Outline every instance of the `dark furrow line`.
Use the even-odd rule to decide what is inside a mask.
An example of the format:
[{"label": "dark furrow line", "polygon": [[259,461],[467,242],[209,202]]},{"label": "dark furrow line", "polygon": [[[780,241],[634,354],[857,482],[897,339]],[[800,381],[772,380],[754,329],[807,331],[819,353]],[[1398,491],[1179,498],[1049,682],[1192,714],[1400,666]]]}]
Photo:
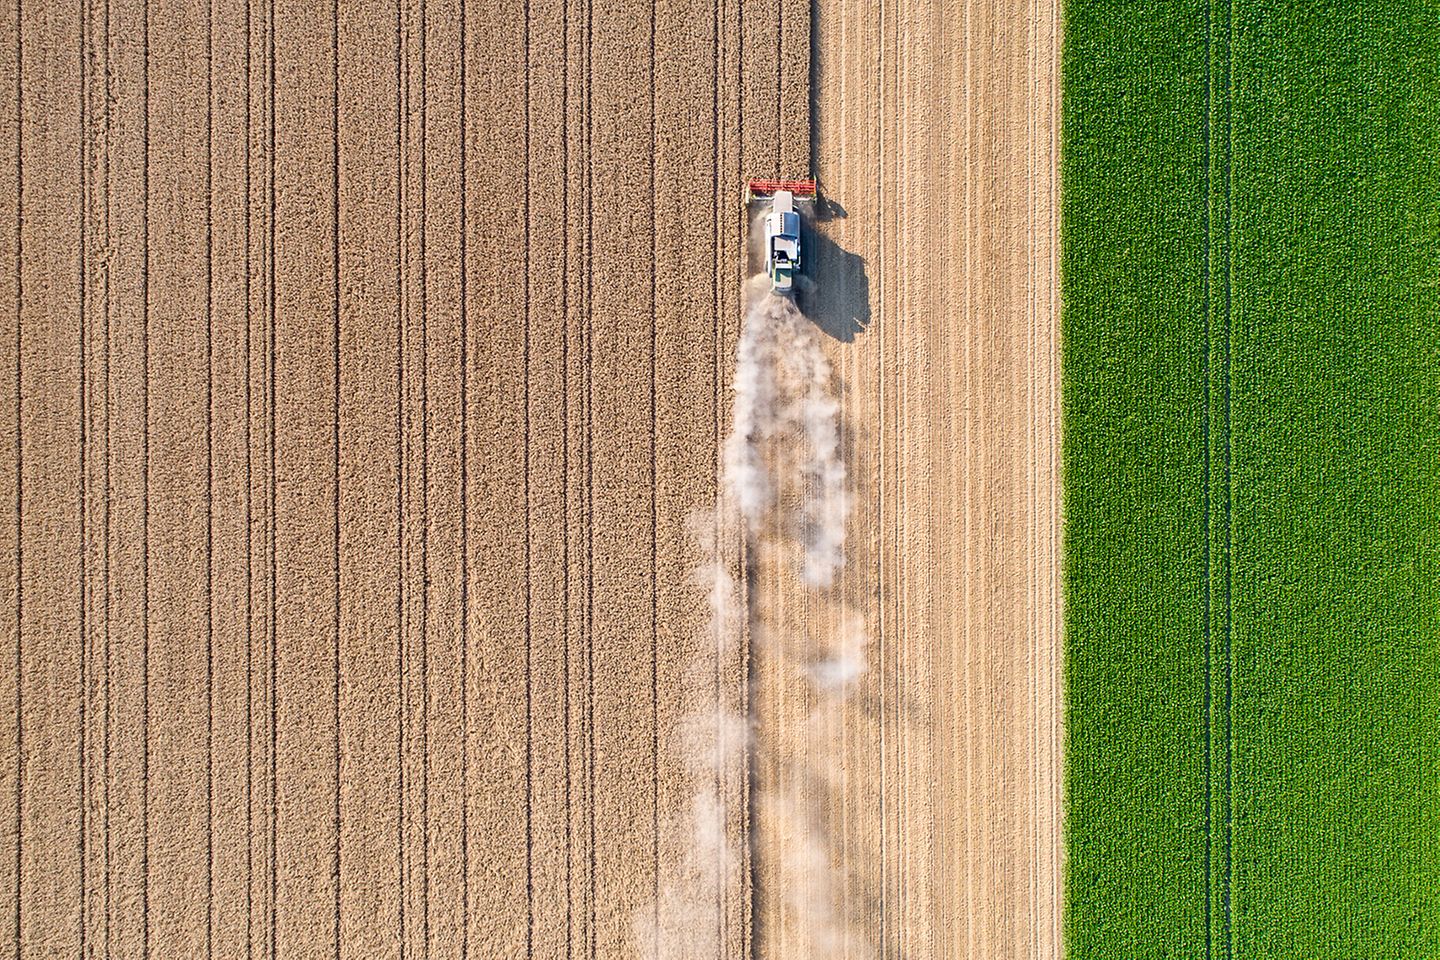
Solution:
[{"label": "dark furrow line", "polygon": [[[108,264],[103,271],[103,315],[104,349],[103,353],[105,460],[103,535],[103,578],[104,709],[102,736],[103,821],[105,914],[103,948],[105,957],[111,956],[111,931],[113,920],[113,889],[111,851],[111,707],[112,703],[111,650],[111,554],[110,550],[112,495],[111,480],[112,445],[111,438],[111,308],[110,271]],[[110,69],[110,5],[106,0],[103,33],[105,52],[104,91],[104,144],[105,170],[103,199],[105,243],[108,250],[113,244],[110,210],[110,107],[112,100]]]},{"label": "dark furrow line", "polygon": [[270,960],[278,960],[278,739],[277,520],[276,516],[277,490],[276,476],[277,450],[276,358],[277,352],[276,244],[277,232],[276,149],[275,0],[269,0],[266,31],[267,57],[267,169],[268,209],[267,232],[267,354],[266,358],[267,444],[268,609],[267,616],[269,739],[269,902],[268,907]]},{"label": "dark furrow line", "polygon": [[87,601],[88,486],[86,449],[88,442],[87,418],[89,395],[87,380],[86,343],[87,279],[91,179],[88,175],[89,119],[88,100],[90,76],[88,65],[88,0],[82,0],[79,15],[80,24],[78,48],[80,81],[79,100],[79,169],[78,332],[78,501],[79,509],[78,546],[79,641],[78,680],[79,685],[77,755],[78,848],[79,862],[78,944],[81,957],[86,954],[87,928],[88,849],[86,834],[88,819],[86,804],[87,700],[89,693],[87,661],[89,655]]},{"label": "dark furrow line", "polygon": [[14,43],[16,62],[15,88],[16,142],[15,152],[16,190],[14,233],[15,247],[15,381],[15,514],[14,535],[16,566],[15,611],[16,637],[14,665],[16,715],[15,751],[16,761],[14,817],[15,854],[14,867],[16,890],[13,925],[16,955],[20,953],[23,915],[23,787],[24,783],[23,618],[24,607],[23,492],[23,415],[22,392],[23,370],[23,225],[24,221],[23,104],[23,0],[16,0],[16,27]]},{"label": "dark furrow line", "polygon": [[214,804],[215,784],[214,761],[214,502],[214,319],[213,216],[214,197],[213,166],[214,93],[213,88],[214,44],[213,4],[206,0],[206,93],[207,111],[205,137],[206,166],[205,263],[206,335],[205,345],[206,381],[206,523],[205,540],[206,572],[206,769],[206,917],[205,950],[207,958],[214,958],[213,936],[215,913],[214,858]]},{"label": "dark furrow line", "polygon": [[246,920],[246,960],[253,960],[254,950],[253,897],[254,874],[253,783],[254,776],[253,673],[253,636],[254,600],[252,508],[253,484],[252,389],[252,219],[251,140],[253,129],[251,90],[252,76],[252,13],[250,0],[246,0],[245,9],[244,99],[245,131],[243,153],[245,205],[243,218],[245,297],[245,377],[244,400],[245,428],[245,490],[243,500],[245,532],[245,660],[246,680],[245,695],[246,741],[245,781],[246,869],[245,908]]},{"label": "dark furrow line", "polygon": [[149,378],[150,355],[149,338],[151,313],[149,299],[150,235],[150,101],[149,78],[150,43],[149,0],[144,0],[142,7],[142,109],[143,113],[142,212],[142,378],[142,480],[141,549],[142,643],[143,676],[142,683],[142,954],[148,958],[150,951],[150,874],[149,841],[150,749],[149,736],[150,718],[149,687],[150,683],[149,496],[150,473]]},{"label": "dark furrow line", "polygon": [[[658,668],[658,523],[657,466],[658,438],[656,381],[659,313],[657,300],[658,272],[652,269],[650,273],[649,415],[650,475],[650,565],[651,691],[651,780],[652,930],[659,931],[659,741],[658,718],[659,691]],[[651,144],[649,171],[651,199],[656,196],[657,107],[656,86],[656,29],[657,1],[651,0],[649,24],[649,112]],[[652,259],[659,263],[659,240],[654,218],[650,222]]]},{"label": "dark furrow line", "polygon": [[527,919],[526,932],[526,957],[533,957],[535,919],[534,888],[533,774],[534,758],[533,726],[532,613],[533,598],[530,463],[531,394],[530,385],[531,259],[530,255],[531,231],[531,118],[530,109],[531,87],[531,6],[529,0],[524,1],[524,148],[525,162],[523,210],[525,243],[523,359],[524,421],[523,446],[523,491],[525,518],[524,548],[525,568],[526,776],[526,811],[525,816]]},{"label": "dark furrow line", "polygon": [[[747,960],[756,960],[761,945],[755,936],[755,920],[757,915],[758,869],[753,822],[755,811],[754,765],[758,751],[746,751],[740,765],[739,797],[743,857],[742,922],[742,951]],[[736,88],[735,103],[737,112],[736,139],[737,184],[748,180],[745,119],[746,87],[745,37],[745,0],[735,0],[737,46],[734,77]],[[750,652],[749,615],[748,546],[743,523],[737,558],[740,588],[743,592],[743,608],[746,612],[746,623],[741,629],[739,676],[739,712],[748,722],[751,717],[751,694],[754,678]],[[735,249],[738,253],[731,268],[742,311],[748,262],[747,230],[749,210],[745,204],[732,215],[735,226]],[[743,337],[743,326],[737,326],[736,338]]]},{"label": "dark furrow line", "polygon": [[469,927],[470,905],[468,815],[469,807],[469,747],[470,743],[468,678],[469,660],[468,443],[468,369],[469,347],[468,306],[468,186],[467,155],[468,128],[467,105],[467,21],[465,1],[460,0],[459,35],[459,167],[460,189],[459,245],[460,381],[459,503],[460,599],[460,686],[462,739],[461,762],[461,824],[460,833],[462,884],[461,960],[469,960]]},{"label": "dark furrow line", "polygon": [[569,340],[570,336],[570,233],[569,229],[570,199],[569,104],[570,6],[567,1],[563,6],[562,27],[561,102],[562,131],[561,142],[561,222],[563,264],[560,288],[562,328],[561,342],[562,486],[562,549],[563,567],[561,579],[562,681],[562,719],[565,814],[564,826],[566,889],[565,957],[573,957],[573,814],[571,736],[571,699],[570,548],[570,398]]},{"label": "dark furrow line", "polygon": [[404,415],[405,405],[405,339],[408,323],[408,241],[405,212],[408,168],[408,64],[402,0],[396,0],[395,12],[396,128],[396,236],[399,255],[396,260],[397,306],[396,363],[396,461],[397,570],[399,580],[396,595],[396,673],[397,713],[396,736],[397,778],[397,859],[399,956],[404,960],[407,951],[406,930],[405,796],[406,792],[405,752],[406,704],[405,649],[408,632],[408,570],[405,546],[406,524],[405,478],[406,471]]},{"label": "dark furrow line", "polygon": [[333,677],[334,769],[335,791],[332,814],[334,837],[332,880],[334,885],[333,922],[335,933],[334,958],[341,960],[342,898],[341,894],[342,854],[341,834],[342,828],[341,786],[342,782],[341,727],[341,485],[340,455],[341,433],[341,393],[340,210],[339,115],[339,1],[331,0],[332,80],[331,124],[332,256],[332,312],[333,416],[332,429],[333,505],[332,584],[334,593],[332,614],[334,625],[333,650]]},{"label": "dark furrow line", "polygon": [[[403,359],[399,414],[401,426],[402,473],[401,480],[404,533],[401,558],[403,609],[400,702],[400,740],[402,747],[400,772],[401,790],[400,830],[401,892],[402,901],[407,901],[414,867],[408,846],[411,834],[406,806],[413,785],[407,767],[413,740],[410,722],[409,672],[412,638],[413,573],[409,526],[409,512],[412,490],[409,392],[412,378],[409,337],[411,332],[411,303],[410,180],[411,119],[410,44],[412,27],[410,3],[404,5],[402,61],[403,94],[399,107],[403,130],[402,230],[400,245],[404,274],[401,294]],[[401,960],[409,954],[408,903],[402,906]]]},{"label": "dark furrow line", "polygon": [[428,450],[429,427],[428,386],[428,265],[427,261],[428,197],[428,102],[427,9],[425,0],[419,0],[420,92],[420,170],[418,250],[419,258],[419,288],[421,323],[420,340],[420,454],[421,542],[419,619],[421,694],[420,702],[421,778],[421,817],[422,927],[421,950],[428,960],[430,947],[431,889],[430,863],[429,778],[429,702],[428,641],[429,565],[428,542],[429,521]]},{"label": "dark furrow line", "polygon": [[586,0],[584,53],[586,64],[584,82],[585,143],[584,284],[585,315],[580,325],[584,354],[584,390],[583,397],[585,428],[584,453],[585,521],[585,607],[582,635],[586,661],[587,813],[588,817],[587,858],[587,944],[589,960],[595,960],[597,954],[596,929],[596,819],[595,812],[596,778],[594,635],[594,574],[593,411],[593,334],[590,327],[593,314],[593,14],[594,0]]},{"label": "dark furrow line", "polygon": [[[1206,535],[1205,633],[1207,719],[1215,696],[1212,674],[1214,631],[1219,630],[1218,651],[1223,687],[1216,730],[1207,720],[1206,759],[1207,890],[1213,896],[1211,870],[1219,870],[1219,941],[1216,945],[1213,914],[1218,907],[1207,900],[1207,954],[1233,957],[1233,742],[1232,545],[1233,540],[1231,390],[1231,301],[1232,297],[1230,220],[1232,211],[1232,63],[1233,5],[1225,4],[1226,34],[1217,36],[1218,15],[1208,3],[1206,7],[1207,53],[1206,180],[1207,210],[1213,204],[1216,212],[1205,214],[1206,283],[1205,294],[1205,411],[1208,419],[1211,400],[1210,367],[1211,338],[1216,338],[1220,401],[1216,427],[1223,435],[1212,455],[1209,425],[1205,429]],[[1215,775],[1212,743],[1216,736],[1224,738],[1224,767],[1219,788],[1224,817],[1218,851],[1214,850],[1212,798]],[[1223,499],[1216,529],[1212,529],[1210,505],[1213,455],[1219,456]],[[1211,273],[1223,272],[1223,302],[1215,304],[1209,285]],[[1224,580],[1220,610],[1214,610],[1211,581],[1218,573]],[[1224,71],[1220,89],[1216,88],[1215,70]],[[1213,253],[1217,241],[1223,250],[1219,261]],[[1210,540],[1213,536],[1218,557],[1211,557]],[[1210,313],[1218,307],[1219,314],[1212,328]],[[1210,123],[1209,112],[1215,112],[1214,124]],[[1218,237],[1210,237],[1218,226]]]}]

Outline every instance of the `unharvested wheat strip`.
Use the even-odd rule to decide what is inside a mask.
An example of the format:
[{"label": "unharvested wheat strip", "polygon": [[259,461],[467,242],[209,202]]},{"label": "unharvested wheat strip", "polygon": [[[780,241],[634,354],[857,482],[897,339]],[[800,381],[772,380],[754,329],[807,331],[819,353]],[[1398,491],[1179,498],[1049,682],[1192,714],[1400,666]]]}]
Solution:
[{"label": "unharvested wheat strip", "polygon": [[472,954],[524,955],[530,938],[527,884],[529,817],[526,632],[527,614],[523,572],[526,568],[526,507],[524,474],[525,386],[517,371],[523,370],[525,337],[526,211],[528,180],[525,134],[525,23],[510,4],[496,1],[471,6],[467,31],[471,59],[467,65],[468,189],[473,228],[468,252],[469,342],[468,535],[471,572],[469,610],[471,716],[486,718],[472,729],[468,769],[473,791],[468,819],[472,905],[469,938]]},{"label": "unharvested wheat strip", "polygon": [[585,359],[589,305],[586,301],[589,238],[586,202],[588,159],[584,150],[588,118],[585,0],[567,0],[565,9],[566,105],[563,196],[565,256],[562,292],[565,332],[562,353],[564,384],[561,411],[564,432],[561,455],[565,479],[562,548],[564,560],[564,705],[562,718],[567,816],[565,837],[567,889],[566,915],[566,942],[577,955],[585,951],[590,891],[587,782],[586,651],[588,642],[585,599],[589,573],[586,564],[585,542],[586,534],[585,404],[588,369]]},{"label": "unharvested wheat strip", "polygon": [[778,36],[780,30],[779,13],[780,0],[736,0],[740,48],[741,110],[740,146],[744,177],[751,178],[793,174],[779,169],[780,141],[784,133],[780,128],[780,100],[778,84],[779,55]]},{"label": "unharvested wheat strip", "polygon": [[[715,208],[706,173],[714,158],[714,75],[709,53],[714,50],[714,7],[706,3],[661,0],[656,8],[654,196],[658,215],[653,234],[654,258],[666,266],[656,272],[654,433],[656,485],[656,622],[659,628],[658,724],[659,899],[641,909],[635,920],[639,956],[711,958],[723,955],[720,906],[738,893],[740,837],[727,835],[716,795],[716,778],[736,773],[715,758],[719,710],[714,683],[716,644],[707,632],[707,609],[696,569],[707,555],[698,539],[714,525],[708,513],[716,497],[712,444],[715,419],[715,313],[708,292],[714,273]],[[730,211],[739,199],[732,195],[723,209]]]},{"label": "unharvested wheat strip", "polygon": [[[140,957],[146,941],[146,699],[146,538],[147,534],[146,327],[147,210],[146,181],[145,34],[141,1],[111,3],[111,80],[115,94],[109,125],[111,228],[109,304],[110,322],[108,416],[111,434],[108,459],[111,520],[109,538],[110,574],[109,632],[110,702],[108,713],[109,884],[108,943],[114,957]],[[127,31],[116,30],[117,22],[131,26]]]},{"label": "unharvested wheat strip", "polygon": [[811,31],[811,0],[776,0],[781,24],[777,89],[780,100],[778,124],[779,128],[778,162],[781,175],[809,176],[812,172],[811,159]]},{"label": "unharvested wheat strip", "polygon": [[[712,340],[715,366],[713,475],[718,490],[723,461],[722,441],[731,428],[734,359],[742,315],[743,277],[746,272],[746,211],[739,205],[747,175],[742,165],[744,150],[740,120],[743,115],[744,78],[740,67],[741,37],[736,18],[741,15],[741,0],[722,0],[715,9],[716,41],[713,58],[716,85],[711,106],[715,126],[712,162],[716,172],[713,195],[715,227]],[[734,868],[741,874],[737,889],[726,892],[717,909],[717,935],[723,950],[745,954],[753,949],[751,846],[743,842]],[[734,655],[715,650],[714,680],[718,710],[733,716],[748,714],[748,625],[742,623]],[[747,837],[750,821],[748,768],[743,763],[718,777],[717,795],[727,836]],[[735,518],[720,516],[714,525],[717,563],[741,584],[741,597],[744,590],[742,573],[743,539]],[[727,738],[723,745],[728,749],[740,749]]]},{"label": "unharvested wheat strip", "polygon": [[149,235],[149,535],[148,539],[149,729],[149,943],[159,954],[200,955],[206,950],[208,903],[208,769],[206,753],[209,617],[207,526],[210,504],[207,457],[209,372],[205,151],[189,149],[197,132],[206,130],[206,24],[203,11],[151,0],[150,97],[166,109],[152,110],[149,131],[152,210]]},{"label": "unharvested wheat strip", "polygon": [[397,588],[401,606],[398,689],[400,708],[397,736],[400,752],[399,813],[400,846],[399,885],[402,954],[413,955],[424,951],[429,868],[425,858],[427,688],[425,582],[424,566],[428,558],[428,499],[424,440],[428,415],[425,393],[427,298],[425,292],[424,215],[425,151],[424,98],[425,52],[421,0],[407,0],[396,5],[399,23],[400,141],[400,242],[396,265],[400,273],[400,381],[396,387],[400,403],[400,576]]},{"label": "unharvested wheat strip", "polygon": [[461,773],[464,744],[461,722],[461,563],[463,552],[460,500],[460,395],[461,330],[460,317],[459,60],[459,0],[431,0],[426,5],[426,202],[427,392],[428,562],[427,663],[429,671],[427,714],[427,860],[430,880],[426,952],[439,957],[459,957],[463,939]]},{"label": "unharvested wheat strip", "polygon": [[400,419],[401,575],[398,587],[402,606],[399,685],[400,707],[400,880],[402,953],[412,956],[425,950],[429,881],[426,839],[428,800],[426,740],[428,717],[428,683],[426,583],[425,568],[428,561],[428,458],[425,440],[428,425],[427,334],[429,303],[426,288],[426,146],[425,99],[427,47],[423,26],[424,3],[408,0],[397,5],[400,28],[400,102],[401,106],[400,245],[397,260],[401,274]]},{"label": "unharvested wheat strip", "polygon": [[273,479],[272,331],[273,327],[273,227],[272,73],[269,53],[271,32],[268,3],[248,0],[249,25],[246,58],[249,69],[246,108],[248,135],[248,264],[249,326],[247,463],[249,531],[248,581],[249,693],[247,700],[247,776],[249,848],[247,855],[247,927],[254,956],[274,960],[274,867],[273,688]]},{"label": "unharvested wheat strip", "polygon": [[652,384],[652,265],[654,201],[649,188],[652,160],[650,99],[636,94],[648,86],[651,67],[651,0],[601,0],[593,8],[592,104],[595,116],[610,120],[593,128],[593,220],[592,302],[594,562],[592,645],[595,675],[594,726],[596,955],[623,955],[632,950],[634,913],[655,896],[655,806],[652,679],[655,653],[652,613],[653,521],[650,392]]},{"label": "unharvested wheat strip", "polygon": [[19,363],[21,494],[19,557],[22,595],[14,614],[19,621],[20,764],[20,803],[10,814],[20,842],[18,897],[20,956],[36,955],[41,949],[79,955],[81,948],[77,919],[81,900],[79,698],[81,616],[80,389],[80,129],[79,10],[24,9],[20,32],[22,208],[18,227],[21,267]]},{"label": "unharvested wheat strip", "polygon": [[105,214],[108,176],[103,140],[106,107],[105,84],[107,51],[103,23],[96,23],[98,4],[87,2],[82,14],[83,50],[82,236],[83,242],[84,325],[82,349],[84,353],[84,468],[80,483],[85,506],[83,513],[84,634],[82,763],[83,793],[84,900],[80,910],[85,944],[104,944],[107,909],[107,850],[104,826],[106,698],[106,531],[108,522],[106,442],[106,393],[107,301],[105,283],[104,252],[109,246]]},{"label": "unharvested wheat strip", "polygon": [[340,543],[342,696],[341,703],[341,955],[358,958],[399,956],[399,761],[395,736],[400,721],[396,645],[401,626],[395,600],[401,575],[396,490],[399,482],[396,371],[399,360],[397,180],[397,91],[394,4],[374,3],[356,9],[340,37],[340,94],[346,106],[340,115],[340,251],[342,275],[352,278],[341,290],[341,539]]},{"label": "unharvested wheat strip", "polygon": [[337,370],[334,365],[336,311],[332,104],[333,60],[331,11],[318,14],[307,4],[283,0],[276,6],[275,69],[281,81],[276,92],[276,400],[276,595],[277,835],[277,947],[288,957],[332,956],[336,937],[336,799],[335,653],[337,644],[335,416]]},{"label": "unharvested wheat strip", "polygon": [[[565,49],[565,5],[563,0],[536,0],[530,4],[529,93],[531,188],[528,209],[529,238],[528,271],[515,279],[528,287],[528,363],[515,373],[527,376],[528,422],[530,665],[533,691],[530,752],[533,811],[532,886],[535,903],[533,949],[536,955],[560,956],[572,949],[566,909],[571,881],[565,843],[571,814],[566,799],[567,765],[565,726],[566,640],[564,630],[565,421],[566,265],[565,233],[568,197],[558,179],[565,166],[567,112],[569,107]],[[648,688],[631,674],[633,697],[648,699]],[[631,832],[645,829],[641,821],[630,823]],[[637,244],[630,252],[637,257],[642,250]]]},{"label": "unharvested wheat strip", "polygon": [[[22,172],[20,107],[22,78],[15,43],[8,43],[0,53],[0,73],[7,78],[0,114],[4,159],[0,169],[0,203],[10,219],[9,228],[0,233],[0,301],[4,312],[0,324],[0,397],[0,498],[5,550],[0,552],[0,588],[6,601],[0,633],[0,721],[0,818],[12,825],[15,821],[19,785],[21,717],[21,676],[17,669],[21,606],[20,449],[20,366],[19,333],[22,313],[20,176]],[[18,953],[18,932],[14,927],[19,894],[19,835],[11,828],[0,839],[0,915],[6,918],[0,943],[9,942]],[[19,37],[18,6],[0,11],[0,33],[8,37]]]},{"label": "unharvested wheat strip", "polygon": [[245,111],[246,10],[244,0],[220,0],[213,5],[210,179],[211,254],[212,464],[214,514],[210,530],[212,557],[212,743],[209,751],[211,878],[210,940],[215,956],[242,954],[249,946],[247,834],[248,685],[250,678],[247,558],[248,533],[247,362],[250,353],[246,245],[247,202],[245,172],[247,127]]}]

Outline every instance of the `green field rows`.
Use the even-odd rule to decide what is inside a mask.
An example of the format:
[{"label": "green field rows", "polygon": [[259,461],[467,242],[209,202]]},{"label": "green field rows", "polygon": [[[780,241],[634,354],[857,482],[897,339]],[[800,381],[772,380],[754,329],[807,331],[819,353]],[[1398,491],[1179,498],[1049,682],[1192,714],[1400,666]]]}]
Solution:
[{"label": "green field rows", "polygon": [[1070,958],[1440,958],[1440,14],[1419,0],[1354,4],[1070,1],[1065,16],[1062,181],[1067,657],[1067,939]]}]

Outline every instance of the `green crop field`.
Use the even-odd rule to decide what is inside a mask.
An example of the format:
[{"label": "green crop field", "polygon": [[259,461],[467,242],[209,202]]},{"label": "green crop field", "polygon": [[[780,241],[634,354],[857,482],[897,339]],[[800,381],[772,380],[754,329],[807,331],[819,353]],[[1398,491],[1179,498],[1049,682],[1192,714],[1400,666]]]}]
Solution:
[{"label": "green crop field", "polygon": [[1355,3],[1071,1],[1066,8],[1062,145],[1067,685],[1067,955],[1073,960],[1140,958],[1440,958],[1440,15],[1424,0]]}]

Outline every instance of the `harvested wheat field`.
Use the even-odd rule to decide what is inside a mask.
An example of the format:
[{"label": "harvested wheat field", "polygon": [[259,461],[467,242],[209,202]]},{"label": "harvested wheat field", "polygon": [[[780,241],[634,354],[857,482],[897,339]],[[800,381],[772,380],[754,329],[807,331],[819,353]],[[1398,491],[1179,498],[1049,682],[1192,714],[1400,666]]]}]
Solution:
[{"label": "harvested wheat field", "polygon": [[[3,11],[3,275],[1,499],[4,521],[0,761],[0,940],[14,957],[1056,958],[1060,951],[1057,231],[1058,10],[1047,2],[562,0],[306,4],[288,0],[19,0]],[[806,219],[806,273],[796,301],[774,297],[752,273],[748,177],[818,177],[821,195]]]}]

